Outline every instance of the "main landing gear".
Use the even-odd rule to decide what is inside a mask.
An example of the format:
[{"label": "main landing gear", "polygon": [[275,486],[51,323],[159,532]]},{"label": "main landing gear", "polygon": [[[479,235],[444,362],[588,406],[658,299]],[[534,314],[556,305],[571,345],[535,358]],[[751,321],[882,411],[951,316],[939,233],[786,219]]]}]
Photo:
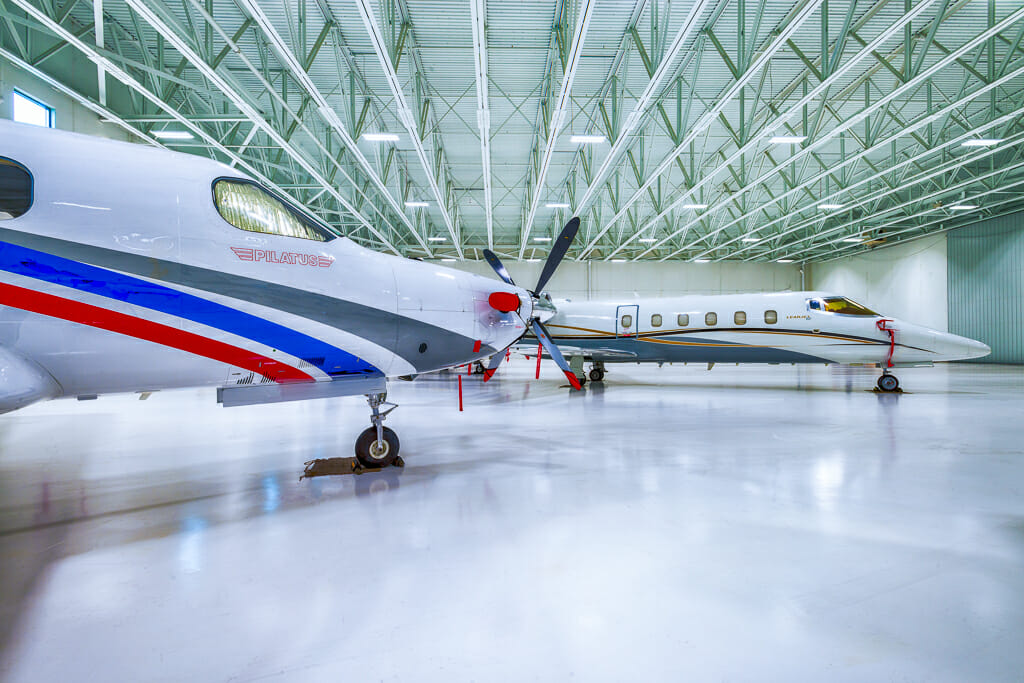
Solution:
[{"label": "main landing gear", "polygon": [[590,380],[594,382],[599,382],[603,381],[606,371],[605,367],[603,362],[594,362],[589,373]]},{"label": "main landing gear", "polygon": [[[370,468],[377,469],[389,466],[404,467],[404,462],[399,455],[400,442],[395,432],[389,428],[383,426],[383,422],[387,415],[399,406],[386,403],[387,394],[383,393],[367,394],[367,400],[372,412],[371,417],[371,426],[362,432],[356,440],[355,453],[358,465],[364,468]],[[381,406],[391,406],[381,412]]]}]

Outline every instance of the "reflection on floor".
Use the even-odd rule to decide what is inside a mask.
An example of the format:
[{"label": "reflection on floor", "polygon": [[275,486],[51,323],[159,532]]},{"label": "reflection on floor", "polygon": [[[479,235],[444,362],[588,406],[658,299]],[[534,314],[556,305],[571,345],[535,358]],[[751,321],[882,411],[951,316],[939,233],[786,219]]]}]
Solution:
[{"label": "reflection on floor", "polygon": [[540,381],[532,381],[533,363],[519,359],[504,367],[492,383],[464,376],[466,411],[459,414],[453,374],[393,384],[391,398],[402,406],[387,421],[399,434],[407,467],[372,474],[299,480],[305,460],[348,455],[369,414],[361,397],[223,410],[209,391],[159,392],[144,402],[130,396],[44,403],[0,419],[0,679],[15,681],[488,680],[1021,680],[1024,619],[1024,368],[965,365],[901,371],[904,396],[872,394],[875,371],[819,367],[610,367],[606,381],[570,395],[547,361]]}]

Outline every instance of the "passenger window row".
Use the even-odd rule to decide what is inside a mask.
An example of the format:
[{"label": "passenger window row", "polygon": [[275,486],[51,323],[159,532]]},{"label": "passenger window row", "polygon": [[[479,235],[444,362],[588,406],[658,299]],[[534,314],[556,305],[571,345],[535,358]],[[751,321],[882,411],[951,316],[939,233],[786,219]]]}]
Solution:
[{"label": "passenger window row", "polygon": [[[778,321],[778,316],[776,310],[765,310],[763,319],[766,324],[776,324]],[[733,317],[734,325],[747,325],[747,313],[744,311],[736,311]],[[717,312],[706,312],[704,320],[706,326],[716,326],[718,322]],[[689,314],[677,314],[677,327],[689,327]],[[663,319],[661,314],[651,314],[651,327],[661,327],[663,323]],[[625,315],[623,319],[625,322]]]}]

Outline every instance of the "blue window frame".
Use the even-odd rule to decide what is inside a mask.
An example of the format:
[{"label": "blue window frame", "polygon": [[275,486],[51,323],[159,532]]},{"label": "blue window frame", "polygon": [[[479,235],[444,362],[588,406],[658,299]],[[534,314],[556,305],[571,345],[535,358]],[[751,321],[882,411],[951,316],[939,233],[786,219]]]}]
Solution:
[{"label": "blue window frame", "polygon": [[55,128],[55,109],[25,94],[15,90],[12,99],[12,119],[17,122],[51,128]]}]

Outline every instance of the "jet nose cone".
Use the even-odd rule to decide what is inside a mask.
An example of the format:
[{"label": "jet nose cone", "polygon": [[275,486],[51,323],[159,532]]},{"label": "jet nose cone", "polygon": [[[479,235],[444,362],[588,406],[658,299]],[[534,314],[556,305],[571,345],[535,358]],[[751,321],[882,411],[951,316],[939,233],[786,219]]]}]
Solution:
[{"label": "jet nose cone", "polygon": [[991,348],[987,345],[979,341],[967,339],[967,353],[971,354],[967,358],[978,358],[986,356],[991,353]]}]

